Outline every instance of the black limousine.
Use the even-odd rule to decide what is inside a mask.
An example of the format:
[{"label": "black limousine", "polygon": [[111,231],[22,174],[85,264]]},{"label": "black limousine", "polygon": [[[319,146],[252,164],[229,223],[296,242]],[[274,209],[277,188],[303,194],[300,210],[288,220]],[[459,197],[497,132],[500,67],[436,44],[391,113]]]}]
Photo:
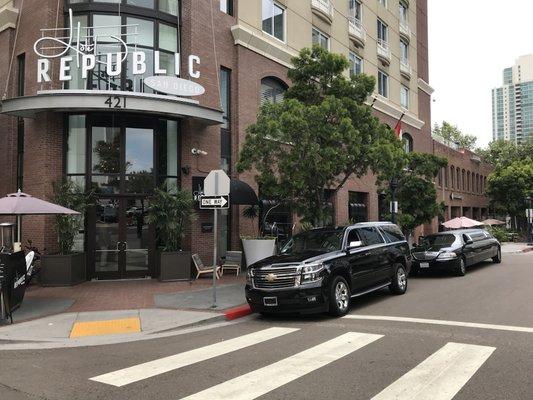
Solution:
[{"label": "black limousine", "polygon": [[303,313],[328,312],[336,317],[348,313],[351,298],[376,290],[387,287],[395,294],[404,294],[407,289],[407,279],[412,263],[409,247],[402,232],[396,225],[386,222],[356,223],[348,227],[323,228],[306,231],[294,236],[281,248],[281,254],[264,259],[252,265],[247,269],[246,298],[252,310],[263,314],[278,313]]},{"label": "black limousine", "polygon": [[501,253],[501,245],[491,234],[482,229],[461,229],[463,230],[448,231],[419,238],[419,244],[413,248],[412,252],[413,258],[412,275],[424,270],[446,270],[454,273],[459,276],[465,276],[467,267],[491,258],[493,262],[500,263],[502,258]]}]

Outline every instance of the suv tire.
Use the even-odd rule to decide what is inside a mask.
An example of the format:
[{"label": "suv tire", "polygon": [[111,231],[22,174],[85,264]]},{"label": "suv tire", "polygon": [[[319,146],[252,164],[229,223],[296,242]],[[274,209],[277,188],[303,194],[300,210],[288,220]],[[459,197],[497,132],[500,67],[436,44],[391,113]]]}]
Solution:
[{"label": "suv tire", "polygon": [[389,288],[392,293],[397,295],[401,295],[405,293],[407,289],[407,273],[404,265],[400,263],[395,263],[393,269],[394,267],[394,273],[392,281]]},{"label": "suv tire", "polygon": [[455,271],[455,274],[458,276],[465,276],[466,274],[466,262],[464,258],[465,257],[461,257],[458,265]]},{"label": "suv tire", "polygon": [[346,280],[342,276],[338,275],[334,276],[329,286],[329,314],[337,317],[345,315],[349,311],[350,301],[351,294],[349,286]]},{"label": "suv tire", "polygon": [[502,259],[501,253],[501,249],[502,248],[498,247],[496,256],[492,257],[493,264],[494,263],[501,263]]}]

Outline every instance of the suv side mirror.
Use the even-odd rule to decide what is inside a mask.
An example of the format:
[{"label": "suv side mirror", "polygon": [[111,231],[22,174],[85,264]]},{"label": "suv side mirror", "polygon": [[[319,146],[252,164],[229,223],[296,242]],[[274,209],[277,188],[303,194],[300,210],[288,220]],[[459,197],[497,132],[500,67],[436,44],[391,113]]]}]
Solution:
[{"label": "suv side mirror", "polygon": [[353,241],[349,243],[348,248],[348,249],[353,248],[357,248],[362,246],[363,245],[362,241]]},{"label": "suv side mirror", "polygon": [[473,244],[474,243],[472,239],[470,238],[466,238],[465,241],[465,245]]}]

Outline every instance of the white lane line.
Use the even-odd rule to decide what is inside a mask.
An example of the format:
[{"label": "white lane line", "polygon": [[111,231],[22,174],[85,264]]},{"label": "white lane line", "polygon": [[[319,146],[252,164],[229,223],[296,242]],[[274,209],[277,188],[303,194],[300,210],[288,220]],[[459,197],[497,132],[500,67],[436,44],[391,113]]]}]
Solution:
[{"label": "white lane line", "polygon": [[446,345],[371,399],[372,400],[451,400],[490,356],[496,348],[492,347],[454,343],[447,343]]},{"label": "white lane line", "polygon": [[119,387],[187,366],[235,351],[275,338],[300,330],[296,328],[286,328],[274,327],[249,334],[185,352],[130,367],[94,377],[89,379],[91,380]]},{"label": "white lane line", "polygon": [[207,389],[185,398],[184,400],[249,400],[254,399],[284,385],[345,356],[383,337],[382,335],[368,334],[350,332],[340,336],[292,356]]},{"label": "white lane line", "polygon": [[520,332],[533,333],[533,327],[526,327],[502,325],[489,324],[465,322],[441,320],[413,318],[405,317],[381,316],[367,315],[347,315],[342,318],[350,319],[365,320],[396,321],[397,322],[407,322],[439,325],[454,326],[474,328]]}]

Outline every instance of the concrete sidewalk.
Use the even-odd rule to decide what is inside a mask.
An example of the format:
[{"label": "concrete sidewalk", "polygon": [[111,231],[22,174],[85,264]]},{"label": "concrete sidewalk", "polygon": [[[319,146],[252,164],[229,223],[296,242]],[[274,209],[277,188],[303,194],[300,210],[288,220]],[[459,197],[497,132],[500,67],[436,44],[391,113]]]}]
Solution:
[{"label": "concrete sidewalk", "polygon": [[524,253],[528,252],[533,251],[533,246],[529,246],[525,243],[504,242],[503,244],[502,242],[502,252],[503,254]]}]

